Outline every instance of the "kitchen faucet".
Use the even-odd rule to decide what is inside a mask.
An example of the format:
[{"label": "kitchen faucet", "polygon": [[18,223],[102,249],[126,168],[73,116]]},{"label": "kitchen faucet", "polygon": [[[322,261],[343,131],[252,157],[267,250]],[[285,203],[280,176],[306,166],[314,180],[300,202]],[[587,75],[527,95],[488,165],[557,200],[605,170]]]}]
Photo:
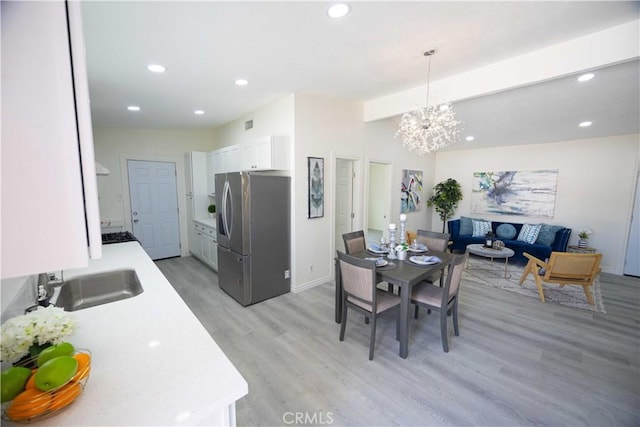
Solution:
[{"label": "kitchen faucet", "polygon": [[37,304],[45,307],[49,305],[49,300],[53,295],[55,287],[62,286],[64,282],[63,275],[63,270],[60,270],[60,278],[57,277],[56,273],[43,273],[39,274],[37,284]]}]

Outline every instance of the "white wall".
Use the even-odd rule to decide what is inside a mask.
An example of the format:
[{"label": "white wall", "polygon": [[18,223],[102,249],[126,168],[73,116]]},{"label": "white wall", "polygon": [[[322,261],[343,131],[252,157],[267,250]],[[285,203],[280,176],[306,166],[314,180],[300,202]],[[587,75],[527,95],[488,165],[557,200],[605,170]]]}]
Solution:
[{"label": "white wall", "polygon": [[[354,189],[356,199],[354,229],[365,229],[364,212],[367,207],[367,198],[363,195],[367,193],[368,183],[363,180],[369,161],[392,164],[392,192],[391,217],[395,223],[400,213],[400,192],[402,169],[424,170],[426,183],[423,198],[433,182],[433,156],[419,157],[401,148],[401,142],[393,136],[398,127],[391,119],[363,124],[361,103],[306,95],[295,95],[295,122],[296,144],[295,164],[296,182],[295,194],[298,201],[295,212],[295,238],[293,243],[296,256],[294,267],[296,272],[293,290],[301,290],[333,279],[333,260],[335,256],[334,231],[335,174],[336,158],[343,158],[357,160],[356,174],[360,176],[359,187]],[[323,218],[307,219],[307,157],[321,157],[325,159],[325,214]],[[408,229],[424,228],[430,221],[430,214],[424,205],[421,211],[408,214]],[[313,272],[308,271],[308,264],[314,264]]]},{"label": "white wall", "polygon": [[164,129],[138,129],[94,128],[94,136],[95,156],[97,161],[104,165],[112,172],[109,176],[97,176],[101,219],[124,224],[125,229],[131,231],[130,207],[126,163],[127,159],[176,162],[177,170],[178,204],[180,212],[180,237],[183,256],[188,254],[188,241],[186,209],[184,165],[184,153],[188,151],[210,151],[214,149],[214,138],[212,130]]},{"label": "white wall", "polygon": [[[294,109],[294,95],[289,95],[257,111],[239,118],[233,121],[213,130],[216,143],[216,149],[231,145],[248,142],[266,136],[276,135],[289,137],[293,147],[294,127],[293,121]],[[253,120],[253,128],[245,131],[245,122],[249,120]]]},{"label": "white wall", "polygon": [[[577,244],[577,230],[584,227],[593,231],[588,244],[604,254],[602,264],[603,271],[615,274],[622,274],[628,237],[636,174],[640,156],[640,135],[623,136],[532,145],[504,147],[486,149],[445,152],[438,153],[436,157],[435,181],[439,182],[450,177],[458,180],[462,187],[464,198],[460,203],[454,217],[464,215],[503,221],[558,224],[573,229],[569,244]],[[555,169],[559,170],[554,218],[538,218],[496,215],[480,215],[470,213],[470,201],[473,173],[478,171],[535,170],[540,169]],[[432,228],[439,229],[442,223],[435,215],[432,220]]]}]

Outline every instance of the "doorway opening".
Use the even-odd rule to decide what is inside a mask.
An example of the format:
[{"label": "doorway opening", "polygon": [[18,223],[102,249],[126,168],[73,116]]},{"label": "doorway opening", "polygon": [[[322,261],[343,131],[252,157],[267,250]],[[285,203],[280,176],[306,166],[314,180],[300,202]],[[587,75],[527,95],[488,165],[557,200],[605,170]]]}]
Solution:
[{"label": "doorway opening", "polygon": [[368,187],[367,210],[367,236],[368,240],[377,242],[384,235],[389,223],[391,208],[392,180],[392,164],[372,161],[369,164]]}]

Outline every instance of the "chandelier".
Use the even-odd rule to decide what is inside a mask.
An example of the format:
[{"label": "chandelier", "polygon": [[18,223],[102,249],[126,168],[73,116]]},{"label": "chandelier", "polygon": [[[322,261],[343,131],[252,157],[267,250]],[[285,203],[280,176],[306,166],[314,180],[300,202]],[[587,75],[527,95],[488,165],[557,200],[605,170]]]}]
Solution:
[{"label": "chandelier", "polygon": [[460,133],[458,126],[461,122],[456,120],[454,111],[450,103],[446,103],[436,106],[429,106],[429,91],[431,60],[431,56],[435,54],[435,50],[431,50],[424,53],[429,59],[427,78],[427,90],[426,107],[422,108],[417,108],[403,114],[398,131],[396,133],[396,137],[400,136],[404,147],[421,155],[432,152],[456,142]]}]

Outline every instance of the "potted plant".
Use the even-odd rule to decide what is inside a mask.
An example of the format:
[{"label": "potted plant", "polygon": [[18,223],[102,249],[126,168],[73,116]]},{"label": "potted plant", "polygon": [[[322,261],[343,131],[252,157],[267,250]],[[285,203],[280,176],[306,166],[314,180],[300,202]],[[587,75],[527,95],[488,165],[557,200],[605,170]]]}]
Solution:
[{"label": "potted plant", "polygon": [[427,200],[427,204],[429,207],[433,206],[443,222],[442,232],[444,233],[447,219],[451,217],[458,205],[458,203],[463,197],[460,184],[454,179],[450,178],[435,185],[434,190],[434,194]]},{"label": "potted plant", "polygon": [[579,238],[578,245],[580,247],[587,247],[588,245],[588,240],[591,233],[593,232],[589,229],[584,228],[580,229],[578,234]]},{"label": "potted plant", "polygon": [[215,216],[216,208],[215,204],[212,204],[208,206],[209,217],[213,218]]}]

